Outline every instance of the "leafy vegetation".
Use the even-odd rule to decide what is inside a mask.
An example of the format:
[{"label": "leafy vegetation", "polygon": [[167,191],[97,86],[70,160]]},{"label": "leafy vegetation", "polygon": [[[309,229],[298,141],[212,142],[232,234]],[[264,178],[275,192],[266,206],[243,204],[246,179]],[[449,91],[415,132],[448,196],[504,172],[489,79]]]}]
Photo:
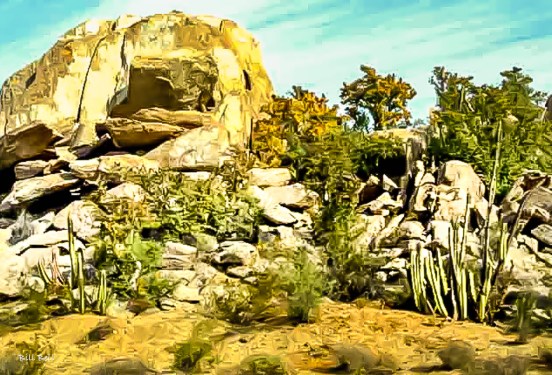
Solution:
[{"label": "leafy vegetation", "polygon": [[169,350],[174,353],[173,369],[183,371],[187,373],[192,373],[201,372],[202,368],[202,365],[212,363],[216,360],[213,345],[210,341],[206,339],[206,334],[205,330],[214,325],[212,321],[206,320],[208,321],[199,321],[194,327],[190,339],[177,344]]},{"label": "leafy vegetation", "polygon": [[407,101],[415,98],[416,92],[409,83],[402,80],[402,78],[397,78],[395,74],[379,75],[373,67],[362,65],[360,69],[364,74],[362,77],[348,84],[344,83],[341,92],[341,98],[342,102],[346,107],[346,113],[350,116],[353,121],[353,127],[358,130],[368,131],[369,130],[382,130],[397,127],[402,124],[408,125],[411,117],[411,114],[407,107]]},{"label": "leafy vegetation", "polygon": [[294,259],[292,272],[281,277],[281,282],[280,287],[287,292],[288,313],[288,317],[293,320],[302,323],[308,323],[313,316],[315,310],[319,303],[326,286],[324,276],[321,270],[308,258],[308,254],[305,249],[299,249]]},{"label": "leafy vegetation", "polygon": [[288,373],[285,368],[284,362],[279,356],[267,355],[255,355],[246,358],[241,362],[239,367],[238,374],[241,375],[285,375]]},{"label": "leafy vegetation", "polygon": [[127,175],[127,180],[134,182],[144,189],[144,199],[138,202],[123,198],[114,199],[107,196],[105,189],[100,189],[91,198],[103,210],[102,229],[96,243],[97,252],[96,261],[100,269],[106,269],[110,274],[110,285],[114,293],[125,298],[150,298],[152,303],[167,295],[175,286],[168,281],[156,278],[155,273],[161,266],[161,255],[166,241],[182,241],[190,236],[206,234],[213,235],[219,240],[234,239],[252,239],[260,219],[261,211],[255,200],[246,193],[241,170],[232,165],[220,171],[223,179],[215,178],[214,173],[208,180],[193,180],[181,173],[164,170],[147,174],[138,172]]},{"label": "leafy vegetation", "polygon": [[547,171],[552,170],[552,122],[541,120],[543,109],[539,107],[545,97],[544,93],[534,90],[531,86],[533,79],[515,67],[500,73],[503,79],[500,85],[475,85],[471,76],[463,76],[446,71],[444,67],[436,67],[430,80],[434,87],[438,98],[437,110],[432,114],[431,125],[432,135],[429,150],[437,162],[452,160],[462,160],[472,165],[477,172],[481,173],[487,185],[491,182],[494,155],[499,144],[496,140],[500,123],[502,128],[500,160],[497,175],[497,198],[503,197],[515,179],[525,170],[533,169]]}]

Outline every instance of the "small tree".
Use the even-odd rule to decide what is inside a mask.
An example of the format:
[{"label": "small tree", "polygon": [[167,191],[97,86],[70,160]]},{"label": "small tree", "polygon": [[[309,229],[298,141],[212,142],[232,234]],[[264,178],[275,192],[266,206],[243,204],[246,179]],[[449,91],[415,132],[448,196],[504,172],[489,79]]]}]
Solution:
[{"label": "small tree", "polygon": [[500,85],[477,85],[472,82],[473,77],[447,72],[444,67],[436,67],[430,80],[437,94],[437,110],[432,114],[430,151],[438,162],[454,159],[462,160],[473,165],[476,170],[484,176],[486,183],[490,184],[493,165],[493,157],[498,146],[497,135],[500,123],[503,133],[500,141],[501,155],[497,172],[497,197],[502,197],[517,177],[526,169],[552,170],[552,122],[542,120],[542,109],[539,105],[545,98],[544,94],[531,88],[532,79],[516,67],[501,73],[503,79]]},{"label": "small tree", "polygon": [[[369,66],[362,65],[360,69],[364,74],[364,76],[348,84],[344,83],[341,92],[342,104],[346,105],[346,113],[350,116],[353,121],[353,125],[356,129],[365,131],[372,130],[379,130],[396,127],[402,123],[408,124],[412,115],[407,108],[407,101],[415,97],[416,92],[410,84],[392,74],[386,76],[378,75],[375,69]],[[372,121],[370,125],[370,117]]]},{"label": "small tree", "polygon": [[292,86],[292,90],[287,97],[274,96],[269,104],[261,108],[266,115],[266,117],[258,121],[252,135],[253,150],[263,164],[272,167],[279,167],[282,161],[282,157],[288,150],[288,139],[290,135],[305,138],[311,138],[324,135],[340,127],[344,117],[337,115],[338,106],[329,106],[327,98],[323,95],[319,97],[314,93],[303,89],[299,86]]}]

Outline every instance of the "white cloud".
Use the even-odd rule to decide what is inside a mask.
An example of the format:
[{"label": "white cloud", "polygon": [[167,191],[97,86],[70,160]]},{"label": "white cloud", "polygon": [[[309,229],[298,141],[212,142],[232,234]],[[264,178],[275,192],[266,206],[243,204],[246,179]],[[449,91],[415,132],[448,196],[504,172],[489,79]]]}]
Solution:
[{"label": "white cloud", "polygon": [[[319,93],[324,93],[334,102],[338,102],[340,85],[358,77],[360,64],[372,64],[380,73],[396,73],[414,86],[419,94],[411,103],[415,117],[426,117],[428,107],[434,104],[434,95],[428,80],[434,65],[445,65],[449,70],[476,77],[476,82],[499,82],[499,72],[515,65],[523,68],[534,77],[536,88],[546,91],[552,86],[552,71],[549,67],[552,56],[552,31],[543,36],[513,43],[506,42],[517,36],[523,36],[524,29],[543,20],[552,19],[552,12],[535,4],[525,9],[510,9],[498,0],[478,1],[451,1],[449,5],[439,7],[431,0],[412,2],[408,5],[381,9],[360,7],[367,1],[279,0],[204,0],[200,1],[172,0],[104,0],[95,10],[71,19],[60,18],[60,23],[34,41],[15,41],[10,45],[0,46],[0,55],[7,64],[0,67],[0,79],[43,53],[65,30],[89,17],[113,18],[122,13],[145,15],[170,11],[175,9],[192,14],[209,14],[232,19],[251,30],[261,43],[265,65],[279,93],[285,93],[295,84],[300,84]],[[324,5],[335,7],[324,10]]]}]

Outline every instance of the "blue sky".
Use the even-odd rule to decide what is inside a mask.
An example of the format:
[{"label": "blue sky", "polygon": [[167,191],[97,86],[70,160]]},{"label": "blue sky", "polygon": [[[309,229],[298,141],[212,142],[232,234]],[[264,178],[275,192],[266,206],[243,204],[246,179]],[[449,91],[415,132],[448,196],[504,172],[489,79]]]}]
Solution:
[{"label": "blue sky", "polygon": [[411,102],[414,117],[426,118],[429,107],[434,104],[434,94],[428,79],[434,66],[443,65],[452,71],[475,76],[476,82],[496,83],[500,80],[499,72],[518,65],[535,78],[535,88],[552,93],[552,8],[550,0],[438,0],[162,0],[0,0],[0,81],[4,81],[10,74],[43,54],[65,31],[86,19],[95,18],[114,18],[123,13],[146,15],[177,9],[190,14],[209,14],[234,20],[252,32],[261,43],[265,65],[278,93],[286,93],[294,83],[326,95],[334,103],[338,103],[341,83],[352,81],[360,75],[359,66],[363,64],[373,65],[380,73],[396,73],[414,86],[419,95]]}]

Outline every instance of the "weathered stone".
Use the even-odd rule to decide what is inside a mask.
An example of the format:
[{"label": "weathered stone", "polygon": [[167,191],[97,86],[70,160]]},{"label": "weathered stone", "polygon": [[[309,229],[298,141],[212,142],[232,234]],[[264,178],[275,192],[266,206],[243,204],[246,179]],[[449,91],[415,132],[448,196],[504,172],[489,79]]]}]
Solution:
[{"label": "weathered stone", "polygon": [[280,225],[286,225],[296,223],[297,219],[290,210],[280,205],[264,190],[257,186],[249,186],[248,193],[253,197],[259,200],[259,205],[263,210],[263,217],[269,221],[275,224]]},{"label": "weathered stone", "polygon": [[24,258],[16,255],[3,255],[2,261],[0,263],[0,295],[11,297],[14,297],[20,294],[26,285],[27,275],[28,277],[29,267]]},{"label": "weathered stone", "polygon": [[193,110],[169,110],[162,108],[152,107],[154,108],[144,108],[130,115],[129,118],[133,120],[145,123],[158,123],[166,125],[176,126],[180,129],[191,129],[199,127],[210,127],[216,125],[216,122],[211,114]]},{"label": "weathered stone", "polygon": [[139,185],[129,182],[125,182],[111,189],[107,190],[105,196],[104,201],[110,200],[116,200],[121,199],[130,200],[137,203],[145,201],[146,195],[146,191]]},{"label": "weathered stone", "polygon": [[49,212],[43,216],[31,222],[30,225],[32,229],[32,234],[41,234],[46,232],[52,225],[55,217],[55,212],[51,211]]},{"label": "weathered stone", "polygon": [[[6,126],[0,127],[0,166],[0,170],[7,168],[19,161],[29,159],[41,155],[51,143],[60,138],[60,134],[42,121],[26,121],[22,123],[15,119],[18,125]],[[6,82],[0,91],[0,99],[2,103],[6,103],[5,96],[11,94],[11,90],[9,90],[9,81]],[[0,123],[5,124],[5,111],[10,110],[4,104],[0,110]],[[17,100],[21,97],[14,94],[13,99]],[[12,79],[17,78],[12,75]],[[38,114],[34,113],[35,117]],[[7,137],[9,135],[9,142]]]},{"label": "weathered stone", "polygon": [[520,219],[528,219],[532,217],[538,217],[542,223],[552,224],[552,190],[541,186],[529,191],[526,196],[525,201],[523,204],[523,211],[520,215]]},{"label": "weathered stone", "polygon": [[380,233],[384,229],[386,225],[385,217],[381,215],[358,215],[357,218],[358,222],[353,228],[353,233],[361,233],[354,239],[354,245],[358,252],[364,253],[367,251],[374,240]]},{"label": "weathered stone", "polygon": [[[431,237],[433,243],[440,246],[441,248],[448,249],[450,248],[450,234],[452,230],[452,225],[450,221],[436,220],[432,220],[429,224]],[[463,238],[462,237],[463,228],[459,228],[459,238]]]},{"label": "weathered stone", "polygon": [[317,193],[308,190],[301,184],[293,184],[293,185],[270,187],[265,188],[264,191],[275,201],[283,206],[298,209],[307,209],[316,205],[319,201],[319,197]]},{"label": "weathered stone", "polygon": [[10,210],[24,204],[29,203],[37,199],[50,194],[67,189],[77,184],[79,180],[69,173],[61,173],[59,174],[55,174],[30,178],[25,180],[16,181],[12,188],[11,192],[6,196],[0,205],[0,212]]},{"label": "weathered stone", "polygon": [[81,179],[86,180],[94,180],[98,178],[98,171],[100,163],[100,159],[94,158],[96,159],[84,160],[76,160],[70,163],[69,166],[72,175]]},{"label": "weathered stone", "polygon": [[409,209],[414,212],[419,214],[421,213],[425,213],[430,210],[431,206],[436,200],[436,186],[432,183],[421,183],[416,189],[409,202]]},{"label": "weathered stone", "polygon": [[198,262],[194,267],[194,271],[196,272],[196,278],[190,282],[190,286],[196,286],[200,288],[204,287],[209,284],[224,284],[230,278],[212,266],[208,264],[202,262]]},{"label": "weathered stone", "polygon": [[542,224],[537,227],[531,231],[531,234],[537,239],[541,242],[545,244],[545,245],[552,246],[552,225],[544,224]]},{"label": "weathered stone", "polygon": [[182,13],[173,13],[143,17],[124,16],[114,21],[87,21],[70,30],[40,59],[23,68],[7,80],[2,88],[0,119],[0,137],[10,141],[0,143],[0,170],[20,161],[37,156],[58,139],[68,140],[72,148],[89,147],[97,142],[96,124],[105,122],[108,116],[140,119],[161,119],[171,124],[183,122],[183,111],[209,112],[220,124],[220,135],[228,138],[231,145],[245,145],[252,125],[261,106],[269,101],[272,93],[272,86],[263,67],[258,44],[250,34],[231,21],[204,16],[193,17]]},{"label": "weathered stone", "polygon": [[401,203],[394,200],[388,192],[385,192],[375,200],[367,204],[366,206],[371,213],[376,215],[381,213],[382,209],[383,210],[395,211],[403,207]]},{"label": "weathered stone", "polygon": [[271,187],[286,186],[292,179],[290,170],[286,168],[269,168],[265,169],[261,168],[254,168],[249,171],[249,181],[251,185],[255,185],[263,188],[266,187]]},{"label": "weathered stone", "polygon": [[399,237],[411,239],[415,239],[424,240],[425,238],[425,228],[420,222],[416,221],[404,221],[399,225],[398,229],[398,233]]},{"label": "weathered stone", "polygon": [[156,277],[166,280],[171,281],[175,281],[185,283],[186,286],[195,279],[197,275],[196,271],[189,269],[191,270],[160,270],[156,272]]},{"label": "weathered stone", "polygon": [[186,132],[174,139],[165,142],[153,150],[147,153],[144,157],[148,159],[157,161],[162,168],[169,168],[175,170],[211,170],[219,166],[228,155],[225,151],[229,145],[226,139],[220,137],[218,128],[197,128]]},{"label": "weathered stone", "polygon": [[99,219],[100,215],[100,210],[93,202],[87,201],[82,201],[78,200],[71,203],[58,213],[55,217],[53,223],[54,227],[59,230],[68,230],[68,220],[70,217],[72,221],[74,234],[79,238],[88,241],[92,239],[99,234],[101,227],[101,223]]},{"label": "weathered stone", "polygon": [[9,248],[9,252],[15,254],[19,255],[29,248],[32,247],[45,247],[58,244],[62,242],[67,241],[68,237],[68,230],[61,230],[59,231],[51,231],[41,234],[33,235],[24,240]]},{"label": "weathered stone", "polygon": [[199,288],[186,285],[179,283],[175,288],[172,293],[172,297],[178,301],[185,302],[200,302],[200,292]]},{"label": "weathered stone", "polygon": [[221,252],[217,253],[213,258],[213,262],[217,264],[249,266],[254,264],[258,257],[258,253],[256,247],[248,243],[241,241],[227,241],[220,244]]},{"label": "weathered stone", "polygon": [[474,206],[477,221],[479,228],[483,228],[488,218],[491,225],[497,223],[499,220],[499,214],[498,207],[492,205],[490,217],[488,217],[488,202],[484,197],[474,204]]},{"label": "weathered stone", "polygon": [[405,216],[405,214],[401,214],[397,216],[396,216],[391,219],[387,225],[378,235],[374,241],[374,243],[376,247],[384,240],[390,237],[395,231],[403,220]]},{"label": "weathered stone", "polygon": [[133,172],[137,172],[146,173],[156,171],[161,167],[156,161],[135,155],[129,154],[123,154],[119,155],[114,155],[102,156],[96,159],[86,160],[78,160],[68,164],[72,174],[82,179],[91,180],[101,179],[108,182],[117,183],[122,183],[126,173]]},{"label": "weathered stone", "polygon": [[381,181],[381,185],[384,190],[388,192],[392,192],[399,188],[398,187],[394,181],[384,174]]},{"label": "weathered stone", "polygon": [[48,165],[48,161],[38,160],[32,160],[30,161],[26,161],[20,162],[15,166],[14,170],[15,176],[17,180],[21,180],[26,179],[37,176],[42,174],[44,170]]},{"label": "weathered stone", "polygon": [[464,191],[471,196],[471,201],[476,202],[483,198],[485,191],[485,186],[473,169],[472,166],[462,161],[452,160],[442,164],[439,170],[437,181],[437,183],[460,189]]},{"label": "weathered stone", "polygon": [[437,185],[436,190],[435,211],[433,217],[436,220],[442,220],[447,221],[460,219],[464,217],[466,210],[467,198],[467,194],[466,190],[456,188],[452,188],[447,185]]},{"label": "weathered stone", "polygon": [[187,245],[179,243],[173,242],[167,242],[164,249],[162,257],[162,267],[167,270],[181,270],[192,269],[194,264],[197,260],[197,255],[198,253],[197,248]]},{"label": "weathered stone", "polygon": [[157,145],[164,141],[173,137],[184,131],[184,129],[178,126],[157,122],[145,122],[124,118],[109,118],[103,125],[109,133],[115,146],[121,148],[136,148]]},{"label": "weathered stone", "polygon": [[6,251],[8,250],[9,246],[10,246],[9,241],[12,235],[12,233],[11,229],[1,228],[0,229],[0,254],[2,254]]}]

